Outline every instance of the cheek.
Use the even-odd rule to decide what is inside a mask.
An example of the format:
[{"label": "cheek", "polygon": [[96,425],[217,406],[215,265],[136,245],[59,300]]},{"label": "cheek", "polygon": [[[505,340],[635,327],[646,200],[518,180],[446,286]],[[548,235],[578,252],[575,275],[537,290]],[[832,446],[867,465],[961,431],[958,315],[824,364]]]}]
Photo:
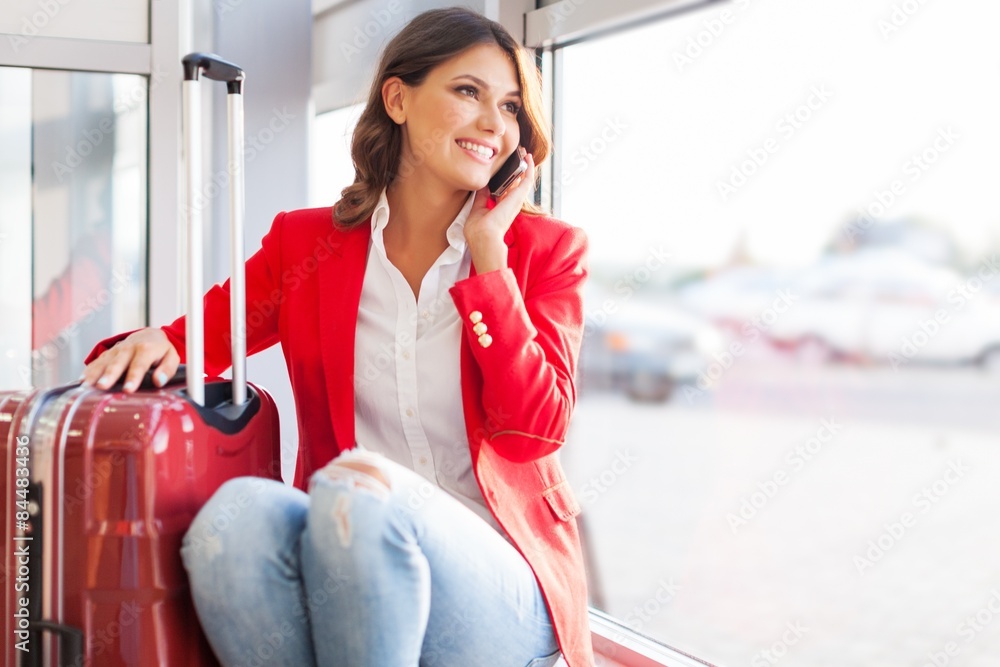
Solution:
[{"label": "cheek", "polygon": [[435,152],[445,154],[451,149],[451,144],[459,133],[460,129],[468,124],[461,112],[461,107],[453,104],[439,104],[429,115],[425,133],[431,138],[435,145]]},{"label": "cheek", "polygon": [[472,121],[467,109],[462,104],[452,104],[442,105],[438,116],[440,125],[445,132],[452,134],[464,127],[467,127]]},{"label": "cheek", "polygon": [[407,128],[410,142],[414,150],[429,154],[443,154],[448,148],[455,135],[455,130],[462,125],[463,121],[460,110],[460,106],[446,100],[436,99],[429,99],[421,102],[419,114],[408,119]]},{"label": "cheek", "polygon": [[505,146],[508,150],[508,152],[513,152],[517,146],[521,144],[520,135],[520,126],[516,120],[508,120],[504,137]]}]

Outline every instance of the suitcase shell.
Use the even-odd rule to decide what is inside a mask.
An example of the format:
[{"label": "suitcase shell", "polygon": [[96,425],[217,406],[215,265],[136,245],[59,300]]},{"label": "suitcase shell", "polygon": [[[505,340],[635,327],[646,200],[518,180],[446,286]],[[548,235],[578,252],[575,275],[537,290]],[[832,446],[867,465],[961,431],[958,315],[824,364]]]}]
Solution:
[{"label": "suitcase shell", "polygon": [[[0,483],[5,529],[5,665],[76,665],[83,666],[218,665],[199,627],[179,552],[182,538],[198,510],[226,479],[251,474],[280,480],[280,437],[276,406],[267,391],[249,384],[248,402],[238,418],[194,405],[186,398],[184,384],[174,383],[163,389],[141,390],[133,394],[74,386],[0,394],[0,450],[5,472]],[[28,654],[17,649],[18,614],[28,600],[33,630],[41,620],[51,630],[31,633]],[[209,380],[205,387],[207,407],[224,400],[232,390],[229,380]],[[19,476],[31,480],[29,505],[18,503]],[[19,576],[19,549],[28,551],[28,577]],[[18,510],[24,507],[31,518],[19,527]],[[27,443],[28,457],[18,456],[18,446]],[[28,476],[16,472],[26,466]]]}]

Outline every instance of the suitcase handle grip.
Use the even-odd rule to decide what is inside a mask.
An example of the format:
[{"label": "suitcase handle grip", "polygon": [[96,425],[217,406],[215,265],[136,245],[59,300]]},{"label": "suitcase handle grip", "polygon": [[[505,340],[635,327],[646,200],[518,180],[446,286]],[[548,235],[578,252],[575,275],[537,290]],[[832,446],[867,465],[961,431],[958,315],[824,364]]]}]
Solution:
[{"label": "suitcase handle grip", "polygon": [[41,633],[50,632],[59,636],[60,648],[60,667],[77,667],[84,664],[84,639],[83,632],[79,629],[68,625],[47,621],[36,621],[29,624],[29,630]]},{"label": "suitcase handle grip", "polygon": [[[150,368],[143,376],[137,390],[158,390],[163,388],[155,384],[154,379],[154,370]],[[186,383],[186,368],[185,364],[179,364],[174,376],[169,379],[168,384],[181,383]],[[107,392],[119,392],[123,391],[125,375],[122,375],[115,384],[108,388]]]},{"label": "suitcase handle grip", "polygon": [[182,62],[185,81],[198,81],[200,71],[209,79],[226,82],[229,94],[237,94],[242,92],[242,83],[245,78],[245,73],[238,65],[225,60],[214,54],[195,52],[182,57]]}]

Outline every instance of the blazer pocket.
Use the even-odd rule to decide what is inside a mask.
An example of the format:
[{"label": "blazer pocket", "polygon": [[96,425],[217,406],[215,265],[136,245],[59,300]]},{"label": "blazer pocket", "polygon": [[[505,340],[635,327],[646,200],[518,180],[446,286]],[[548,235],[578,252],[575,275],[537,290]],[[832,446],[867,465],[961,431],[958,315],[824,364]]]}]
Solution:
[{"label": "blazer pocket", "polygon": [[568,521],[582,512],[581,507],[577,501],[568,482],[562,481],[542,493],[544,497],[555,517],[563,521]]}]

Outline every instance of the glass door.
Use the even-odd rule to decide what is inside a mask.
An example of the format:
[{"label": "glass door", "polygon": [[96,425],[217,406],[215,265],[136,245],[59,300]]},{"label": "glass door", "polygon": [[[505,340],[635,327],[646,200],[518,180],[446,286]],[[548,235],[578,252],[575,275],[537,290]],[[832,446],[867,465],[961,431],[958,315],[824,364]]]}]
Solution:
[{"label": "glass door", "polygon": [[147,237],[147,77],[134,75],[0,67],[0,128],[4,149],[0,154],[0,374],[0,390],[49,386],[75,380],[82,371],[84,358],[96,341],[114,333],[146,325]]}]

